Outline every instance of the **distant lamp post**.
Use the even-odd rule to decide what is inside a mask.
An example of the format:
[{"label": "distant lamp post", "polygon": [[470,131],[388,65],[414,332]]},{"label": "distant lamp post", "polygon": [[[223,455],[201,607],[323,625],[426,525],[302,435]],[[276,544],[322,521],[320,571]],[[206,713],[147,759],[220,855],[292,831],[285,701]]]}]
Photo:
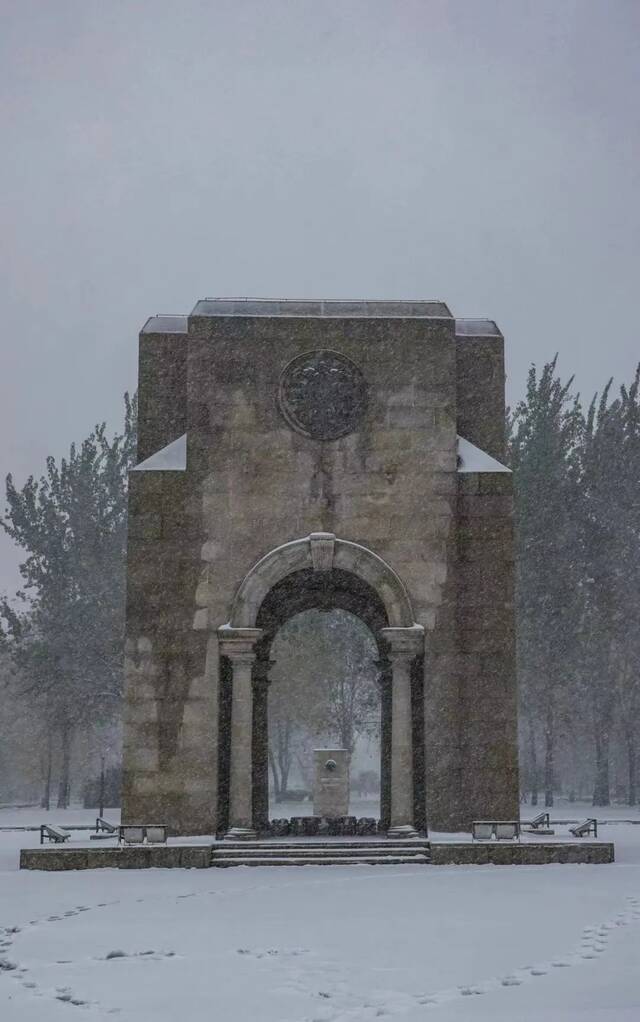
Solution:
[{"label": "distant lamp post", "polygon": [[101,757],[100,787],[99,802],[99,816],[102,818],[104,814],[105,786],[105,758],[103,754]]}]

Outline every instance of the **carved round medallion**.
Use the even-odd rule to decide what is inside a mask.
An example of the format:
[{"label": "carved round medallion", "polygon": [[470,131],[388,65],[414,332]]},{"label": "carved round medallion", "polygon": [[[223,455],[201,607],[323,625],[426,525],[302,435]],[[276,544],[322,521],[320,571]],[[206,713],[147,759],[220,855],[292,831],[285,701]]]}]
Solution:
[{"label": "carved round medallion", "polygon": [[314,439],[323,440],[335,440],[357,429],[365,412],[367,396],[367,384],[358,366],[341,353],[326,348],[302,354],[291,361],[283,371],[280,383],[279,402],[282,413],[289,424],[298,431]]}]

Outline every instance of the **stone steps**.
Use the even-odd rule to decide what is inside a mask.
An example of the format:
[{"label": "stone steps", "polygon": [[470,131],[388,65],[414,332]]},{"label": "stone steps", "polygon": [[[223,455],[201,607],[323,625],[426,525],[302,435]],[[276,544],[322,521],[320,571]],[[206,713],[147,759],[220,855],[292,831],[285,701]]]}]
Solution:
[{"label": "stone steps", "polygon": [[293,856],[251,857],[241,856],[237,857],[225,856],[213,857],[211,865],[216,868],[223,868],[237,866],[301,866],[310,865],[314,866],[345,865],[379,865],[428,864],[430,860],[426,855],[396,856],[391,855],[369,856],[365,857],[353,855],[349,857],[340,858],[328,854],[324,856],[311,857],[307,856]]},{"label": "stone steps", "polygon": [[291,842],[260,841],[252,842],[222,842],[212,847],[211,866],[216,867],[271,865],[376,865],[425,864],[430,862],[429,843],[425,840],[348,842],[325,842],[311,839],[307,841]]},{"label": "stone steps", "polygon": [[277,838],[270,838],[262,840],[222,840],[215,843],[214,849],[223,851],[241,849],[334,849],[338,848],[351,849],[420,849],[429,848],[429,841],[421,838],[403,839],[378,838],[364,839],[351,838],[329,839],[310,837],[297,839]]},{"label": "stone steps", "polygon": [[301,845],[294,846],[274,846],[262,848],[214,848],[212,856],[258,857],[281,856],[291,856],[322,857],[328,855],[339,857],[349,857],[355,854],[369,855],[376,857],[392,854],[408,856],[419,854],[425,854],[429,850],[422,846],[414,848],[399,847],[391,844],[383,848],[377,847],[371,848],[359,846],[347,847],[339,846],[314,848]]}]

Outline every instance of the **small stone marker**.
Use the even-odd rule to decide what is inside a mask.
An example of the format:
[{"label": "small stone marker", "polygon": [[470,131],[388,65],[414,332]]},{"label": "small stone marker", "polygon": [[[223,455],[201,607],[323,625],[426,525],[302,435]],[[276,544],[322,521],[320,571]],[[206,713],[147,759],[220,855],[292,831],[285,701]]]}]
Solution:
[{"label": "small stone marker", "polygon": [[314,749],[315,760],[314,783],[314,816],[329,818],[342,817],[348,815],[349,801],[349,752],[344,749]]}]

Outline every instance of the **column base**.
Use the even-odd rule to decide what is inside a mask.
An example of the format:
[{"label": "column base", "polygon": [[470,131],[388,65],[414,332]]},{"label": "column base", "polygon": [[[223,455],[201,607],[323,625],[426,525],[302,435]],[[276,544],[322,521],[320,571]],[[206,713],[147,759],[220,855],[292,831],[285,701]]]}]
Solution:
[{"label": "column base", "polygon": [[256,831],[250,828],[237,827],[233,827],[224,835],[223,840],[230,840],[239,841],[246,840],[257,840],[257,835]]},{"label": "column base", "polygon": [[387,837],[393,839],[404,839],[417,838],[419,835],[415,828],[409,824],[404,825],[396,825],[389,828],[387,832]]}]

